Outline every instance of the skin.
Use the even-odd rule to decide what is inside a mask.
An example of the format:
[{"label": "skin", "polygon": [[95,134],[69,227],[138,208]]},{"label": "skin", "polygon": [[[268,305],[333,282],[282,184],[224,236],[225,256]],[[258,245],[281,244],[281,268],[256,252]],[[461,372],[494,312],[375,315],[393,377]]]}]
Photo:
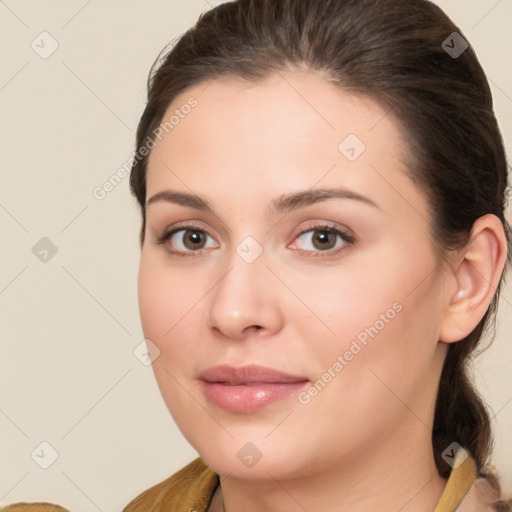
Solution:
[{"label": "skin", "polygon": [[[430,233],[431,218],[425,194],[405,174],[406,149],[396,121],[371,99],[353,96],[328,83],[319,73],[295,70],[273,75],[257,85],[234,79],[220,79],[185,90],[171,103],[164,119],[193,96],[199,104],[156,144],[150,155],[147,178],[147,199],[166,189],[196,194],[210,201],[214,214],[160,200],[147,206],[147,221],[139,274],[139,302],[143,332],[161,351],[152,366],[164,401],[184,436],[222,481],[209,510],[246,511],[369,511],[432,512],[446,483],[437,473],[432,453],[431,430],[437,386],[447,347],[471,332],[486,311],[504,265],[505,240],[499,219],[489,214],[476,222],[470,243],[464,251],[451,253],[446,266],[439,266]],[[306,406],[293,396],[251,413],[229,413],[205,399],[197,376],[204,370],[221,362],[237,366],[254,363],[317,381],[365,328],[371,326],[397,302],[403,307]],[[353,199],[331,199],[282,214],[271,215],[267,207],[273,199],[292,192],[340,185],[377,203],[378,208]],[[356,237],[353,245],[334,235],[325,248],[344,247],[340,252],[321,258],[326,249],[312,238],[317,230],[298,235],[317,223],[331,225]],[[154,242],[159,235],[177,224],[191,224],[207,231],[208,236],[193,249],[188,231],[182,231],[162,245]],[[353,132],[366,144],[366,150],[352,163],[338,150],[338,144]],[[235,252],[247,235],[256,239],[264,252],[250,264]],[[250,441],[263,455],[250,469],[240,462],[236,453]],[[197,254],[193,258],[173,255],[168,249]]]}]

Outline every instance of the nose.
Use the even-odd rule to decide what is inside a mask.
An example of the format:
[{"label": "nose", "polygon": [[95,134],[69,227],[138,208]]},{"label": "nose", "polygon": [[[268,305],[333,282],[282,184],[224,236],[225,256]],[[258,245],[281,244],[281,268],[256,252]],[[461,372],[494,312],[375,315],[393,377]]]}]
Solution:
[{"label": "nose", "polygon": [[256,335],[260,337],[275,334],[282,328],[283,317],[278,298],[279,288],[279,281],[266,265],[266,260],[263,254],[255,261],[248,263],[235,253],[229,261],[229,267],[219,279],[209,295],[208,327],[218,335],[234,340],[242,340],[249,336]]}]

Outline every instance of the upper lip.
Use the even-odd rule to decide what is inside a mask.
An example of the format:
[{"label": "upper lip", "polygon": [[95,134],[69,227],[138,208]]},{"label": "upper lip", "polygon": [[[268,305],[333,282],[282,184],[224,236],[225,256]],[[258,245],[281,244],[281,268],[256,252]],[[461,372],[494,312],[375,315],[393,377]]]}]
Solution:
[{"label": "upper lip", "polygon": [[281,383],[304,382],[308,380],[306,377],[292,375],[267,367],[256,365],[249,365],[237,368],[225,364],[211,367],[200,374],[199,378],[208,382],[224,382],[237,384],[242,383],[254,382],[263,383]]}]

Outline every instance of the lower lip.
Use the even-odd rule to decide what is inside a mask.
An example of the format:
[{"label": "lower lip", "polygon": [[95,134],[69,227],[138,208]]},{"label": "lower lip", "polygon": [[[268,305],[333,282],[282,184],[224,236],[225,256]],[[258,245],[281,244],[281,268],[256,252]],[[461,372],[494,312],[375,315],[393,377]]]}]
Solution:
[{"label": "lower lip", "polygon": [[270,404],[284,399],[298,392],[310,382],[308,381],[289,383],[264,383],[252,385],[228,385],[201,381],[203,386],[204,392],[207,398],[216,405],[223,409],[233,412],[251,412],[262,408]]}]

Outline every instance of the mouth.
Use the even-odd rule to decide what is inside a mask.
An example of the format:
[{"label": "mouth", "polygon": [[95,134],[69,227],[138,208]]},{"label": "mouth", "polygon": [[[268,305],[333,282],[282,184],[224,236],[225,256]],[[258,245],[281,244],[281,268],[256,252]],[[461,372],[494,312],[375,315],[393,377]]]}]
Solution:
[{"label": "mouth", "polygon": [[277,384],[284,384],[281,382],[242,382],[238,383],[232,382],[210,382],[228,386],[251,386],[258,385]]},{"label": "mouth", "polygon": [[292,375],[272,368],[256,365],[247,365],[239,368],[224,364],[211,367],[200,374],[199,378],[207,382],[228,384],[231,385],[249,384],[290,383],[303,382],[309,380],[304,376]]},{"label": "mouth", "polygon": [[203,391],[207,399],[218,407],[231,412],[250,413],[276,402],[282,401],[296,393],[310,383],[306,377],[292,375],[266,367],[251,365],[238,368],[227,365],[221,365],[210,368],[200,375],[200,379]]}]

